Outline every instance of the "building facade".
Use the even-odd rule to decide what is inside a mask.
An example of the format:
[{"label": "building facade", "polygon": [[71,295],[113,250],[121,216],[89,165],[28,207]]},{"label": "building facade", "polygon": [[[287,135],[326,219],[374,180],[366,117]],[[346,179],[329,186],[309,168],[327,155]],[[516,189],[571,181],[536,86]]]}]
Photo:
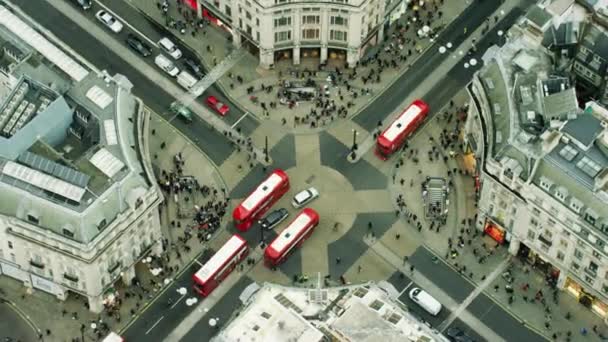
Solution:
[{"label": "building facade", "polygon": [[193,0],[188,3],[203,17],[215,24],[226,28],[231,34],[235,45],[242,46],[259,55],[260,65],[266,68],[272,67],[276,61],[283,59],[292,59],[294,64],[299,64],[302,58],[317,58],[323,64],[330,58],[344,60],[349,66],[353,66],[359,60],[366,48],[377,43],[382,37],[386,18],[385,14],[386,6],[392,1],[380,0],[342,0],[320,1],[278,0],[260,0],[256,1],[246,0],[201,0],[197,2]]},{"label": "building facade", "polygon": [[135,275],[134,264],[149,253],[159,254],[162,249],[158,205],[163,201],[152,172],[146,144],[147,118],[141,102],[131,94],[132,84],[122,75],[98,74],[82,66],[82,62],[65,53],[12,12],[0,5],[0,40],[3,52],[0,56],[0,206],[0,274],[16,279],[29,289],[43,290],[64,301],[71,292],[87,300],[91,311],[102,312],[104,305],[111,305],[113,288],[118,280],[130,285]]},{"label": "building facade", "polygon": [[548,283],[576,297],[580,302],[602,317],[608,317],[608,131],[608,110],[597,103],[588,103],[584,109],[577,109],[577,99],[567,78],[556,72],[551,53],[532,37],[524,22],[521,27],[514,27],[509,33],[509,40],[502,48],[492,47],[484,56],[484,67],[478,71],[468,89],[471,95],[470,111],[465,128],[466,143],[476,156],[479,185],[479,209],[475,226],[501,244],[507,244],[510,252],[544,273]]}]

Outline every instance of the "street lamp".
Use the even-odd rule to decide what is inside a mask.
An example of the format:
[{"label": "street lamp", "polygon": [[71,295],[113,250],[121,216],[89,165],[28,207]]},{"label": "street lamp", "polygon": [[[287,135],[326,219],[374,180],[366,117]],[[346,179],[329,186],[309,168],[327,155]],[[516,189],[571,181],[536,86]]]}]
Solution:
[{"label": "street lamp", "polygon": [[358,144],[357,146],[356,138],[358,133],[356,129],[353,129],[353,141],[351,150],[354,152],[355,151],[358,149]]},{"label": "street lamp", "polygon": [[267,163],[269,162],[268,149],[268,136],[265,136],[265,146],[264,150],[265,158],[265,162]]}]

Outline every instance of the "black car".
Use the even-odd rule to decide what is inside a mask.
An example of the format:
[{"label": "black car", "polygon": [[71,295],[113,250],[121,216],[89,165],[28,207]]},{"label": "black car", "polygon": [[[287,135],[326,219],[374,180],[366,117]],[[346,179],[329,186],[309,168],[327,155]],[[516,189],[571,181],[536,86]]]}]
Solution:
[{"label": "black car", "polygon": [[74,4],[75,3],[84,10],[87,10],[91,8],[92,6],[92,0],[73,0]]},{"label": "black car", "polygon": [[146,57],[151,55],[151,50],[149,46],[136,36],[132,34],[129,34],[126,41],[129,47],[131,48],[143,56]]},{"label": "black car", "polygon": [[202,78],[204,77],[204,73],[200,63],[192,59],[186,59],[185,58],[184,63],[187,69],[195,75],[193,76],[199,77],[197,78]]},{"label": "black car", "polygon": [[452,327],[447,330],[446,334],[450,341],[457,342],[475,342],[475,340],[470,337],[461,329],[457,327]]},{"label": "black car", "polygon": [[264,229],[268,229],[268,230],[272,229],[277,225],[287,218],[289,214],[287,210],[285,208],[281,208],[272,212],[266,216],[266,217],[259,221],[259,223],[262,227]]}]

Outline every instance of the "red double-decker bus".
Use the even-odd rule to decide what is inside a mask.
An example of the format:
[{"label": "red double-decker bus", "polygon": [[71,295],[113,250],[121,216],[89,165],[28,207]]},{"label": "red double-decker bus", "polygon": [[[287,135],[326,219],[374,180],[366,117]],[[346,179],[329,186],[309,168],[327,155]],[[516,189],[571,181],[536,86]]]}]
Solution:
[{"label": "red double-decker bus", "polygon": [[428,114],[429,108],[427,104],[421,100],[415,100],[412,104],[405,109],[390,125],[383,133],[377,137],[376,153],[381,159],[386,160],[396,151],[401,147],[408,136],[416,130],[418,126],[422,123]]},{"label": "red double-decker bus", "polygon": [[300,247],[304,240],[310,236],[319,222],[319,216],[317,212],[309,208],[305,208],[266,248],[264,253],[266,265],[273,267],[278,265],[286,260],[290,253],[296,246]]},{"label": "red double-decker bus", "polygon": [[247,243],[243,238],[235,234],[204,264],[193,276],[194,283],[194,290],[201,295],[208,296],[232,271],[239,262],[245,258],[249,251]]},{"label": "red double-decker bus", "polygon": [[241,231],[247,231],[254,222],[259,218],[278,200],[289,190],[289,180],[287,174],[282,170],[276,169],[237,207],[233,210],[233,217],[236,227]]}]

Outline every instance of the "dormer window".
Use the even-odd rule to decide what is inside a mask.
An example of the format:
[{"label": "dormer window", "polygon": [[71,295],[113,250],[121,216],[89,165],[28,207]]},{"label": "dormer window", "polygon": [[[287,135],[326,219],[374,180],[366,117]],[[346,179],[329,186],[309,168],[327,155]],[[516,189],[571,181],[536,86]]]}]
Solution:
[{"label": "dormer window", "polygon": [[31,223],[37,225],[39,224],[39,216],[37,214],[33,213],[29,213],[28,215],[27,213],[27,220]]},{"label": "dormer window", "polygon": [[570,203],[570,208],[574,210],[576,213],[580,213],[583,205],[581,201],[575,198],[571,198]]},{"label": "dormer window", "polygon": [[107,222],[105,218],[100,221],[99,222],[97,226],[98,230],[100,231],[104,229],[107,225]]},{"label": "dormer window", "polygon": [[565,202],[566,199],[568,195],[568,192],[566,188],[559,186],[561,187],[558,187],[555,193],[555,195],[560,201]]},{"label": "dormer window", "polygon": [[549,191],[551,190],[549,189],[553,186],[553,182],[544,176],[540,178],[540,185],[544,190]]},{"label": "dormer window", "polygon": [[595,225],[598,219],[598,215],[594,212],[591,210],[587,210],[585,213],[584,217],[585,221],[586,221],[592,225]]}]

